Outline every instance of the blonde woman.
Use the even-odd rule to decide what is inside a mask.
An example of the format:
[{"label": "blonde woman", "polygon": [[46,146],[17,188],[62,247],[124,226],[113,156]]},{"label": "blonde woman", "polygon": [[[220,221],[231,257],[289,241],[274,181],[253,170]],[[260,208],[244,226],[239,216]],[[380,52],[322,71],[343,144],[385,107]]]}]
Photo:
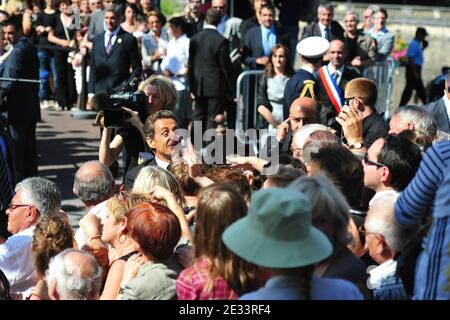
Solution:
[{"label": "blonde woman", "polygon": [[184,195],[180,185],[173,174],[168,171],[156,166],[148,166],[141,169],[135,181],[132,191],[134,193],[147,193],[153,197],[155,201],[169,208],[178,218],[180,222],[182,233],[182,237],[186,239],[191,240],[192,237],[190,233],[187,219],[183,209],[185,205]]},{"label": "blonde woman", "polygon": [[127,212],[140,203],[151,200],[150,196],[143,194],[125,194],[112,197],[107,202],[107,219],[103,222],[101,239],[113,247],[110,251],[110,265],[103,291],[99,300],[116,300],[125,265],[128,258],[137,252],[138,246],[136,242],[130,237],[129,231],[127,225]]}]

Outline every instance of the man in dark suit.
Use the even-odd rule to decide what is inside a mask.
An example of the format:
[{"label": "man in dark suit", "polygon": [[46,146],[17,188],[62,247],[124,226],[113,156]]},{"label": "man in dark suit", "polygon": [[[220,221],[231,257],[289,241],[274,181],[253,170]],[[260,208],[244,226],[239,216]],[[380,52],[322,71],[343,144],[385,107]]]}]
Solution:
[{"label": "man in dark suit", "polygon": [[260,10],[261,24],[252,28],[247,32],[243,41],[242,53],[245,65],[251,69],[264,69],[266,64],[268,63],[270,53],[272,48],[278,43],[284,44],[288,49],[290,46],[290,41],[288,36],[274,20],[275,16],[274,7],[269,4],[264,4]]},{"label": "man in dark suit", "polygon": [[449,117],[450,111],[450,72],[449,72],[445,81],[445,92],[444,96],[440,99],[436,101],[429,103],[423,107],[429,112],[430,112],[438,125],[439,130],[443,131],[450,134],[450,115]]},{"label": "man in dark suit", "polygon": [[[106,31],[100,34],[95,37],[91,57],[91,79],[94,92],[105,91],[110,93],[119,87],[125,81],[131,78],[139,77],[142,71],[141,61],[136,38],[132,35],[123,30],[120,26],[119,16],[116,5],[110,5],[104,12]],[[130,78],[130,65],[133,70]]]},{"label": "man in dark suit", "polygon": [[308,37],[315,36],[323,37],[329,41],[336,39],[344,39],[344,30],[338,22],[333,20],[334,10],[334,6],[330,3],[319,5],[317,13],[318,21],[312,23],[305,27],[302,36],[302,40]]},{"label": "man in dark suit", "polygon": [[[9,81],[3,80],[0,83],[0,110],[7,118],[13,143],[15,173],[17,181],[27,177],[36,176],[38,172],[36,142],[36,122],[40,120],[39,91],[39,83]],[[13,48],[11,53],[6,60],[0,67],[0,77],[9,78],[15,78],[33,80],[39,80],[39,63],[36,48],[29,44],[23,34],[22,29],[21,21],[11,18],[3,23],[3,30],[5,39]]]},{"label": "man in dark suit", "polygon": [[169,170],[172,162],[172,153],[180,142],[181,138],[175,132],[178,128],[175,116],[170,110],[161,110],[150,115],[147,119],[144,126],[144,132],[146,136],[147,145],[152,149],[153,153],[146,161],[130,170],[127,173],[124,180],[124,186],[127,191],[131,190],[134,184],[134,182],[141,169],[147,166],[157,166],[164,169]]},{"label": "man in dark suit", "polygon": [[229,57],[229,41],[219,33],[216,28],[220,21],[221,17],[220,13],[214,9],[209,9],[206,14],[206,17],[204,30],[192,37],[190,41],[188,69],[188,79],[191,89],[191,95],[195,102],[193,117],[194,124],[191,129],[194,133],[195,121],[201,121],[202,125],[202,134],[206,129],[215,128],[217,124],[214,119],[217,115],[223,112],[226,106],[233,98],[235,94],[235,81],[231,61]]},{"label": "man in dark suit", "polygon": [[355,68],[344,65],[345,58],[344,54],[345,50],[344,42],[340,40],[334,40],[330,42],[328,53],[330,61],[327,65],[323,66],[319,72],[319,78],[318,85],[321,104],[320,113],[321,123],[327,126],[331,126],[337,130],[340,126],[335,127],[336,122],[335,118],[343,105],[344,90],[347,83],[351,80],[360,76],[359,71]]}]

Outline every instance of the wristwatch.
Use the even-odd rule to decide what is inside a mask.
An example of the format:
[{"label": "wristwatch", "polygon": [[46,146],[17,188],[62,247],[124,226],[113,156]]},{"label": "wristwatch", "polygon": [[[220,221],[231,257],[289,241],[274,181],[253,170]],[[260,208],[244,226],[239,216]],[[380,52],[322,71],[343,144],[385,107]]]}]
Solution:
[{"label": "wristwatch", "polygon": [[364,147],[364,143],[362,142],[356,142],[356,143],[349,145],[349,149],[354,149],[358,150],[363,148]]}]

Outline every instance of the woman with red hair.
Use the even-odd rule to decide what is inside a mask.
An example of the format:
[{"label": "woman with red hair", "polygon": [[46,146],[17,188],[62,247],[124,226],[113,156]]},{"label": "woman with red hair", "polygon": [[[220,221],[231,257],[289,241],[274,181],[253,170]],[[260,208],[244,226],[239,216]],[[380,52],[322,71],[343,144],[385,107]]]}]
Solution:
[{"label": "woman with red hair", "polygon": [[176,299],[176,280],[181,268],[172,258],[176,247],[181,237],[181,229],[179,220],[175,214],[168,208],[159,204],[147,202],[143,202],[132,209],[127,215],[127,223],[131,238],[137,242],[139,246],[138,254],[132,256],[127,262],[119,291],[118,299],[127,300],[156,300],[160,299],[165,300]]}]

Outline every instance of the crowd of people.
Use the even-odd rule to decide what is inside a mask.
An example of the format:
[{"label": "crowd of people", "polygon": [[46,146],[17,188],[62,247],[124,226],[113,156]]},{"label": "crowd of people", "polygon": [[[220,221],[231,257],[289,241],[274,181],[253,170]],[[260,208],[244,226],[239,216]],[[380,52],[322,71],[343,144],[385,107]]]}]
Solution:
[{"label": "crowd of people", "polygon": [[[390,56],[395,36],[386,29],[387,10],[371,5],[364,12],[364,23],[358,30],[359,16],[354,10],[345,13],[343,27],[333,19],[334,7],[327,3],[317,7],[317,20],[307,25],[293,46],[290,24],[284,25],[275,19],[276,10],[270,1],[253,0],[254,16],[246,20],[227,16],[227,0],[212,0],[205,13],[199,0],[188,0],[184,14],[167,20],[153,1],[61,1],[30,6],[21,19],[2,11],[0,39],[0,90],[0,210],[0,299],[63,300],[235,300],[370,300],[449,299],[449,247],[450,73],[446,75],[443,98],[426,106],[401,105],[387,122],[376,108],[378,89],[375,81],[361,76],[364,69]],[[75,174],[72,193],[85,204],[85,213],[75,231],[69,224],[68,214],[61,209],[61,191],[54,182],[38,176],[35,132],[40,113],[54,94],[60,110],[72,108],[78,97],[93,95],[91,107],[98,111],[96,123],[102,128],[98,160],[86,161]],[[255,155],[246,149],[243,154],[211,147],[216,141],[231,139],[223,129],[235,127],[236,77],[244,69],[265,69],[258,83],[248,83],[248,93],[257,85],[257,122],[251,126],[268,131],[260,137],[262,147]],[[416,87],[422,61],[415,55],[424,48],[426,30],[419,27],[411,51],[407,85]],[[120,125],[111,125],[111,104],[126,95],[128,100],[117,111],[127,119]],[[112,172],[122,153],[124,157],[123,182],[117,186]],[[79,8],[81,28],[73,28],[73,9]],[[281,13],[292,5],[291,1],[275,1]],[[301,69],[293,70],[293,52],[301,61]],[[133,90],[118,98],[120,90]],[[408,103],[408,91],[401,99]]]}]

